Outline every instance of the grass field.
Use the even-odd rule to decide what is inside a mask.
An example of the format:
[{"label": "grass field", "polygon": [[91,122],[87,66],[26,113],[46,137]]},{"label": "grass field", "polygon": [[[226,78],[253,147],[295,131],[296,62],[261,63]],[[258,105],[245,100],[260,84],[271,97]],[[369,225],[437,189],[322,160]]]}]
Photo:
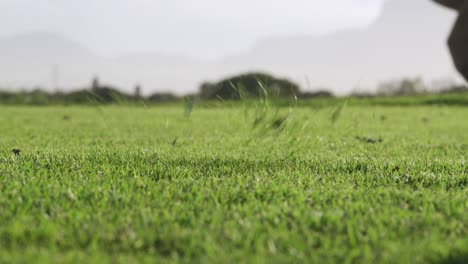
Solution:
[{"label": "grass field", "polygon": [[[467,263],[468,251],[468,108],[453,106],[409,106],[405,107],[344,105],[317,108],[304,106],[277,108],[264,104],[243,106],[240,102],[238,107],[209,107],[184,110],[182,106],[141,107],[129,106],[87,107],[0,107],[0,262],[156,262],[272,263]],[[20,155],[12,154],[12,148],[21,150]]]}]

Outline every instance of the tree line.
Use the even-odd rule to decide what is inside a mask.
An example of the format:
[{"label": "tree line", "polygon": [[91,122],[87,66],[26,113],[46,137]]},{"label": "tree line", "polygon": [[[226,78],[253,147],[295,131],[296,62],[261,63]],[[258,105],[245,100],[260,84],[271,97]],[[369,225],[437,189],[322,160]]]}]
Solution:
[{"label": "tree line", "polygon": [[127,102],[159,103],[180,101],[189,98],[204,100],[230,100],[253,99],[262,97],[289,98],[297,97],[300,98],[308,98],[316,96],[333,96],[331,92],[323,91],[315,93],[308,92],[302,93],[298,85],[290,80],[278,78],[266,73],[252,72],[229,77],[218,82],[206,82],[200,85],[198,93],[181,96],[169,92],[163,93],[159,92],[146,96],[142,95],[141,87],[137,85],[132,94],[123,92],[115,87],[107,85],[101,85],[97,78],[93,79],[92,83],[89,88],[67,92],[62,91],[50,92],[41,89],[37,89],[30,91],[14,91],[0,90],[0,103],[7,104],[34,104],[38,105],[55,104],[106,104]]},{"label": "tree line", "polygon": [[[0,90],[0,104],[30,104],[37,105],[60,104],[99,104],[128,103],[135,102],[149,104],[181,101],[185,99],[196,100],[238,100],[262,98],[272,98],[296,100],[324,97],[334,97],[332,92],[325,90],[319,90],[312,92],[303,92],[297,83],[285,78],[278,78],[270,74],[259,72],[250,72],[229,77],[216,82],[205,82],[200,85],[198,93],[182,96],[171,93],[154,93],[148,96],[142,95],[141,87],[137,85],[132,94],[123,92],[116,88],[108,85],[101,85],[97,78],[93,79],[92,83],[89,88],[67,92],[62,91],[50,92],[40,89],[29,91],[14,91]],[[420,78],[405,78],[401,80],[381,83],[375,93],[353,93],[352,96],[364,97],[377,96],[390,96],[413,95],[428,93],[427,89]],[[468,92],[466,86],[452,85],[441,92]]]}]

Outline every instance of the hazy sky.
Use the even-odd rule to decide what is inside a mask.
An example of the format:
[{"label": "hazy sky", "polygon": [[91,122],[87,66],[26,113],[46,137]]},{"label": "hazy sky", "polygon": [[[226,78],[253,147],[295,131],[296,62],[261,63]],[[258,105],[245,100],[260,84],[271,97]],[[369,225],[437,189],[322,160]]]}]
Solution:
[{"label": "hazy sky", "polygon": [[109,55],[138,52],[176,53],[199,58],[215,58],[246,50],[262,37],[278,35],[320,34],[338,30],[365,26],[370,23],[378,16],[383,0],[169,0],[0,0],[0,36],[6,36],[18,33],[44,31],[66,34],[100,54]]},{"label": "hazy sky", "polygon": [[41,87],[69,89],[87,86],[94,75],[103,81],[130,92],[136,83],[142,85],[144,92],[167,91],[183,93],[196,91],[200,83],[207,80],[213,81],[245,71],[264,71],[296,81],[304,88],[309,90],[325,88],[341,93],[357,89],[373,89],[381,81],[420,76],[426,80],[458,80],[446,44],[446,39],[457,13],[440,7],[428,0],[0,0],[0,87]]}]

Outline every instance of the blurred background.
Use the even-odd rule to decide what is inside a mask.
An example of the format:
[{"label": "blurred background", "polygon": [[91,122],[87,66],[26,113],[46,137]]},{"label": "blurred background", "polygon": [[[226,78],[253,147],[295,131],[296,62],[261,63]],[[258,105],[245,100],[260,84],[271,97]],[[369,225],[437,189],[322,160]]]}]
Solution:
[{"label": "blurred background", "polygon": [[104,87],[137,97],[150,96],[164,100],[205,92],[214,97],[210,87],[239,74],[258,73],[268,74],[265,78],[287,80],[296,90],[307,95],[322,94],[330,95],[412,93],[453,89],[459,89],[464,83],[452,63],[445,43],[456,16],[455,12],[441,7],[428,0],[236,0],[86,0],[74,1],[52,0],[0,0],[0,88],[4,94],[21,91],[26,92],[60,93]]}]

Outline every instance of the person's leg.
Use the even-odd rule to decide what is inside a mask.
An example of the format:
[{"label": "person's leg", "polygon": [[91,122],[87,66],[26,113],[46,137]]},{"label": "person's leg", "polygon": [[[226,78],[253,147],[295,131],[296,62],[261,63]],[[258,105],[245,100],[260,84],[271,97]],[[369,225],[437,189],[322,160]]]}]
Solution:
[{"label": "person's leg", "polygon": [[458,10],[462,7],[464,0],[433,0],[436,2],[442,5],[453,9]]},{"label": "person's leg", "polygon": [[468,82],[468,2],[465,2],[463,6],[459,11],[459,16],[455,24],[451,34],[448,42],[451,54],[457,69],[464,77]]}]

